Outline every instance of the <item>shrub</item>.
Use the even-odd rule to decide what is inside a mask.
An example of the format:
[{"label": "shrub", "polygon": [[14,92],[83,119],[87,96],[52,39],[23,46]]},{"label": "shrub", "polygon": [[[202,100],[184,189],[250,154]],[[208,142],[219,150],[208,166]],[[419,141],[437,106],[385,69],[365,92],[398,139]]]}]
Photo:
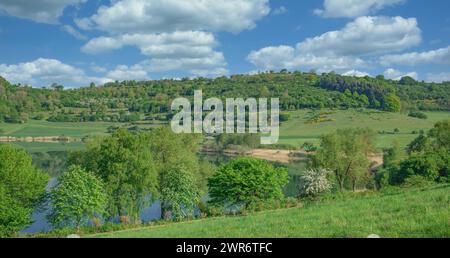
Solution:
[{"label": "shrub", "polygon": [[283,168],[277,168],[265,161],[246,157],[236,159],[221,167],[214,176],[210,178],[208,183],[211,200],[209,203],[223,205],[228,207],[237,206],[241,206],[247,208],[256,203],[274,200],[280,200],[284,198],[282,187],[288,183],[288,171]]},{"label": "shrub", "polygon": [[46,117],[42,114],[38,114],[32,119],[37,120],[44,120],[45,118]]},{"label": "shrub", "polygon": [[406,179],[402,186],[405,187],[427,187],[432,185],[435,184],[434,182],[422,176],[418,175],[414,175]]},{"label": "shrub", "polygon": [[199,204],[199,208],[201,215],[201,217],[215,217],[224,216],[225,214],[223,207],[219,207],[215,205],[210,205],[202,202]]},{"label": "shrub", "polygon": [[436,181],[439,177],[439,172],[441,165],[441,161],[437,155],[412,155],[407,159],[401,162],[398,170],[396,169],[392,169],[391,174],[391,183],[397,185],[402,184],[409,178],[415,176],[421,176],[431,181]]},{"label": "shrub", "polygon": [[317,151],[317,147],[312,143],[310,142],[306,142],[302,145],[302,149],[307,152],[308,152],[308,153]]},{"label": "shrub", "polygon": [[306,171],[301,175],[300,180],[299,188],[301,197],[313,197],[326,192],[330,191],[331,187],[332,187],[330,183],[327,178],[327,176],[330,172],[325,169],[321,169],[315,170],[311,169]]},{"label": "shrub", "polygon": [[421,112],[415,111],[413,111],[409,113],[408,116],[420,119],[426,119],[428,118],[426,114]]},{"label": "shrub", "polygon": [[389,185],[389,173],[388,169],[384,169],[384,168],[376,172],[375,177],[375,185],[377,189],[381,189]]},{"label": "shrub", "polygon": [[280,113],[279,117],[279,121],[282,122],[286,122],[290,120],[291,120],[291,115],[290,113],[282,112],[284,113]]}]

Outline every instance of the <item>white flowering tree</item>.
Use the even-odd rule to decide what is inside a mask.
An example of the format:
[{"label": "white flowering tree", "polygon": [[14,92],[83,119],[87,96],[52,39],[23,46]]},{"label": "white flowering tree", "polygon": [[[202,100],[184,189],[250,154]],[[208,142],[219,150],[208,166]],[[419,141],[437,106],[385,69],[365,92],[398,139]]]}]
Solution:
[{"label": "white flowering tree", "polygon": [[321,169],[315,170],[316,169],[311,169],[304,172],[300,179],[299,189],[300,191],[300,196],[307,197],[317,196],[319,194],[330,191],[332,187],[328,179],[327,180],[327,175],[331,172],[325,169]]}]

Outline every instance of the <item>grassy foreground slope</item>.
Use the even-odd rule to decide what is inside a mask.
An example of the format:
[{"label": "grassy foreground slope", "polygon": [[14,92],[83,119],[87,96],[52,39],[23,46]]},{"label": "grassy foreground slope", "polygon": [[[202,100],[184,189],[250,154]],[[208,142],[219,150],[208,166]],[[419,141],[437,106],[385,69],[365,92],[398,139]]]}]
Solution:
[{"label": "grassy foreground slope", "polygon": [[229,238],[236,237],[240,238],[245,237],[366,237],[371,234],[377,234],[383,237],[450,237],[450,185],[443,185],[433,187],[400,191],[389,193],[363,193],[351,198],[348,197],[326,202],[308,205],[303,208],[296,208],[258,213],[247,216],[214,218],[145,228],[134,230],[96,235],[95,237],[115,237],[122,238],[135,237],[139,238],[162,237],[175,238],[208,237]]}]

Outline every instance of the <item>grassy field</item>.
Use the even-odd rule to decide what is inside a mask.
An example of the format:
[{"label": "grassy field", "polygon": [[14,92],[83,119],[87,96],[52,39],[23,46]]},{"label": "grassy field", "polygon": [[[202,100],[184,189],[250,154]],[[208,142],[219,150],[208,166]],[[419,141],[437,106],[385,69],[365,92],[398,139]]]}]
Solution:
[{"label": "grassy field", "polygon": [[450,237],[450,184],[420,189],[400,190],[389,193],[360,193],[353,197],[343,197],[321,203],[310,204],[303,208],[296,208],[258,213],[247,216],[231,217],[223,217],[149,227],[140,229],[95,235],[89,237],[120,238],[147,238],[156,237],[179,238],[213,237],[215,238],[274,237],[366,237],[371,234],[377,234],[383,237]]},{"label": "grassy field", "polygon": [[[384,131],[387,133],[378,135],[376,144],[378,148],[390,147],[394,141],[398,141],[401,146],[405,146],[418,136],[412,133],[413,131],[428,130],[432,128],[436,122],[450,118],[450,112],[427,112],[428,119],[424,120],[410,117],[405,114],[391,113],[369,110],[362,112],[355,110],[349,110],[329,111],[325,110],[319,111],[301,110],[292,112],[292,117],[290,121],[283,123],[280,129],[280,144],[288,144],[297,147],[307,141],[318,144],[320,136],[335,131],[336,129],[349,128],[370,128],[376,132]],[[324,115],[324,122],[316,123],[308,123],[315,112],[317,114],[322,112],[329,113]],[[397,127],[401,131],[397,134],[392,134]]]},{"label": "grassy field", "polygon": [[77,123],[68,123],[64,122],[58,123],[43,121],[30,120],[30,121],[24,124],[8,124],[4,123],[0,124],[0,128],[3,131],[0,135],[10,136],[17,137],[34,137],[57,136],[61,136],[82,137],[90,135],[102,135],[107,133],[107,127],[117,125],[114,123],[95,122]]},{"label": "grassy field", "polygon": [[[428,130],[432,128],[436,122],[446,119],[450,119],[450,112],[427,112],[428,118],[425,120],[409,117],[405,114],[388,113],[373,110],[369,110],[362,112],[355,110],[340,110],[336,111],[324,110],[319,111],[303,110],[292,112],[292,117],[290,121],[283,123],[280,129],[280,144],[287,144],[297,148],[307,141],[318,144],[320,136],[334,131],[340,128],[368,127],[377,132],[384,131],[387,133],[378,135],[376,144],[378,148],[390,147],[394,141],[398,141],[400,145],[404,147],[415,138],[418,134],[412,134],[413,131]],[[125,125],[124,124],[97,122],[75,123],[55,123],[44,121],[31,120],[27,123],[23,124],[10,124],[0,123],[0,136],[29,137],[62,136],[79,137],[98,135],[103,135],[107,133],[107,128],[111,126]],[[32,152],[41,151],[76,150],[84,146],[80,143],[61,144],[49,143],[16,143],[21,146]],[[314,114],[319,114],[321,113],[327,113],[323,116],[325,121],[317,123],[309,123]],[[157,126],[157,124],[151,125],[141,124],[139,128],[147,128]],[[397,128],[401,131],[397,134],[393,134],[393,130]]]}]

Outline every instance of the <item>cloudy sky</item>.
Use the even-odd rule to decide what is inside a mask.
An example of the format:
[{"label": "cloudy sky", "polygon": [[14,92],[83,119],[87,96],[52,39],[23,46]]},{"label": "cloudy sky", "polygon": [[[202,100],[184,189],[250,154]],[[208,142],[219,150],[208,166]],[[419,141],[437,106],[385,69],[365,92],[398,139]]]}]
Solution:
[{"label": "cloudy sky", "polygon": [[67,87],[85,86],[92,82],[99,84],[115,80],[174,78],[204,76],[208,77],[282,69],[325,72],[332,71],[343,74],[358,76],[383,74],[386,78],[397,79],[407,75],[420,80],[439,82],[450,78],[450,1],[444,0],[205,0],[0,0],[0,75],[15,83],[30,84],[34,86],[47,86],[54,82],[63,84]]}]

